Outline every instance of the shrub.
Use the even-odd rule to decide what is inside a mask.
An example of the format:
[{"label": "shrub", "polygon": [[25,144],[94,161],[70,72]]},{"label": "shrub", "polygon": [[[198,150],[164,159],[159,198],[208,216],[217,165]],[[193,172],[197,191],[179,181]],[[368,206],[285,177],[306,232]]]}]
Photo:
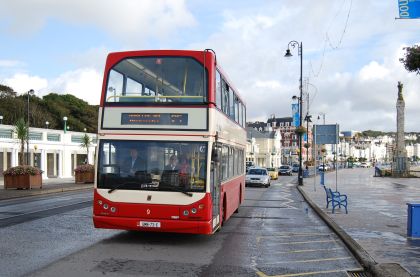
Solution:
[{"label": "shrub", "polygon": [[75,168],[74,171],[78,173],[89,172],[94,172],[94,165],[90,164],[82,164],[84,165],[80,165]]},{"label": "shrub", "polygon": [[10,176],[25,175],[29,174],[30,175],[38,175],[42,174],[43,171],[35,167],[31,166],[23,165],[25,166],[20,166],[12,167],[3,172],[3,175],[6,176]]}]

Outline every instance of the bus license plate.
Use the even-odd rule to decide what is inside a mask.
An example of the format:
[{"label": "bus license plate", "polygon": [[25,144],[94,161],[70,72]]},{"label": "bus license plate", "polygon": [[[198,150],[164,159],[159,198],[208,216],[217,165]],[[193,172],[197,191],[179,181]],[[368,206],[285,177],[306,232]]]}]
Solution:
[{"label": "bus license plate", "polygon": [[160,228],[161,226],[160,222],[156,222],[144,221],[140,221],[138,225],[139,227],[152,228]]}]

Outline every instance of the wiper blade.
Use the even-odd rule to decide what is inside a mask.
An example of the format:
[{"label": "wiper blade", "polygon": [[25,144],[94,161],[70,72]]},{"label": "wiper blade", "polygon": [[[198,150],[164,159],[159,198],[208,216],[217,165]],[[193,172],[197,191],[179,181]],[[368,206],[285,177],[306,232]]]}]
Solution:
[{"label": "wiper blade", "polygon": [[139,188],[141,184],[136,182],[124,182],[126,183],[122,183],[108,190],[108,193],[112,193],[114,191],[123,187],[127,185],[139,185]]},{"label": "wiper blade", "polygon": [[180,192],[190,197],[194,196],[193,195],[193,193],[189,192],[177,187],[173,186],[165,186],[159,185],[160,189],[161,188],[167,189],[173,191]]}]

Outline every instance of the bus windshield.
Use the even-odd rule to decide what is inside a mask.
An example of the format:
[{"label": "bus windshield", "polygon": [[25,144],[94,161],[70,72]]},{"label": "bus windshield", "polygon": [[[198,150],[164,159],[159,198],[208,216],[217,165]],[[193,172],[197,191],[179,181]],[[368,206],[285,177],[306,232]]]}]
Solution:
[{"label": "bus windshield", "polygon": [[123,60],[117,64],[109,71],[105,101],[108,103],[120,102],[151,103],[173,103],[181,102],[204,103],[207,98],[207,90],[203,76],[207,76],[202,64],[190,57],[170,57],[159,56],[155,57],[142,57],[128,58]]},{"label": "bus windshield", "polygon": [[167,142],[145,141],[102,140],[99,146],[98,171],[98,175],[97,188],[113,190],[149,190],[170,191],[193,192],[205,192],[206,181],[207,149],[207,143],[201,142]]}]

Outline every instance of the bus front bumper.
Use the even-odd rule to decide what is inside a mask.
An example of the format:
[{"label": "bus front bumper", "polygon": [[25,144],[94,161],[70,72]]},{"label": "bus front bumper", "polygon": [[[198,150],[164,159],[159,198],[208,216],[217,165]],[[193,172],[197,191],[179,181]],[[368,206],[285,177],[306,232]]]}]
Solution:
[{"label": "bus front bumper", "polygon": [[114,217],[108,216],[100,216],[94,215],[93,220],[95,228],[113,229],[134,230],[150,232],[169,232],[180,233],[203,234],[213,234],[212,224],[212,220],[208,221],[178,220],[152,219]]}]

